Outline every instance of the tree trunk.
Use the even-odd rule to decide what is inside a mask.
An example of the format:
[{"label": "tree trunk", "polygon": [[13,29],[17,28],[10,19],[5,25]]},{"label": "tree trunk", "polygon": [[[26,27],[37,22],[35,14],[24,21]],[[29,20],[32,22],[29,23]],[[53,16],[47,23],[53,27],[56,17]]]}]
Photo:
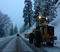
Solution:
[{"label": "tree trunk", "polygon": [[31,28],[31,21],[29,17],[29,25]]}]

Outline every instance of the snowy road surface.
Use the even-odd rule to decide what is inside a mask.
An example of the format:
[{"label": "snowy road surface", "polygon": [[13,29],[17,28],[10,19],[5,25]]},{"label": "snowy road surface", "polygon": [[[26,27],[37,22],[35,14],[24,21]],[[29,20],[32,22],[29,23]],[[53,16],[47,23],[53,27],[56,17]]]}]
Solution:
[{"label": "snowy road surface", "polygon": [[7,46],[8,42],[14,38],[15,37],[10,37],[8,38],[1,38],[0,40],[3,40],[1,41],[0,42],[0,52]]},{"label": "snowy road surface", "polygon": [[22,38],[26,44],[34,50],[34,52],[60,52],[60,47],[58,47],[54,45],[54,47],[52,47],[45,44],[47,43],[42,43],[40,47],[38,48],[33,45],[35,44],[29,44],[29,42],[26,38],[25,39],[23,35]]},{"label": "snowy road surface", "polygon": [[25,39],[20,36],[19,37],[15,36],[14,38],[9,38],[4,41],[1,41],[0,44],[0,49],[1,51],[0,52],[2,51],[3,52],[60,52],[60,48],[55,46],[56,47],[52,47],[47,45],[43,43],[42,43],[40,47],[35,47],[34,44],[30,44],[28,40]]},{"label": "snowy road surface", "polygon": [[16,38],[18,37],[16,37],[10,41],[8,45],[7,43],[7,45],[3,50],[2,52],[16,52]]}]

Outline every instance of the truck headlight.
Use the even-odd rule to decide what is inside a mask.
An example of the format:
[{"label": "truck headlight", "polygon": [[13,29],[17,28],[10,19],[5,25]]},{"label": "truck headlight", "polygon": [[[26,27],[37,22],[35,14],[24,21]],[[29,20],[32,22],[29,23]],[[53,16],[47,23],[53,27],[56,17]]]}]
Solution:
[{"label": "truck headlight", "polygon": [[37,18],[41,19],[43,17],[40,16]]},{"label": "truck headlight", "polygon": [[45,17],[46,20],[49,18]]}]

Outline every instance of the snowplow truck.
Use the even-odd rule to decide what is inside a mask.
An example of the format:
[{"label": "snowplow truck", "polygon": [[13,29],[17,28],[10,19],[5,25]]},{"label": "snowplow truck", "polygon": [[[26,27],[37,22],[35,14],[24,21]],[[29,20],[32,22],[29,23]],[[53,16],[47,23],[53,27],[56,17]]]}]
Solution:
[{"label": "snowplow truck", "polygon": [[[33,43],[34,42],[34,44],[36,47],[39,47],[40,46],[41,42],[46,42],[47,45],[50,45],[53,46],[54,45],[54,40],[57,40],[57,37],[56,36],[54,36],[54,26],[50,24],[45,24],[45,23],[39,24],[38,28],[35,29],[32,31],[32,33],[28,34],[26,32],[25,36],[28,36],[29,39],[29,43]],[[27,37],[26,38],[27,38]]]},{"label": "snowplow truck", "polygon": [[[33,43],[34,41],[34,45],[37,47],[39,47],[40,46],[42,42],[46,42],[47,45],[53,46],[54,44],[54,40],[57,40],[57,38],[58,37],[54,36],[54,26],[50,24],[44,23],[39,24],[35,29],[33,29],[32,33],[28,34],[27,32],[25,35],[26,38],[29,38],[29,43]],[[41,19],[41,18],[40,17],[40,19]]]}]

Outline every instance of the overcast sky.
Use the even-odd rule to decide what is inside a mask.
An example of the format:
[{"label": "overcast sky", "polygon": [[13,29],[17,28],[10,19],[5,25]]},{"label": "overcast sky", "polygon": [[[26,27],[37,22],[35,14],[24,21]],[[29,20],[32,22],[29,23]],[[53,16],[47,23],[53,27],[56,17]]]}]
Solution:
[{"label": "overcast sky", "polygon": [[23,14],[24,2],[24,0],[0,0],[0,9],[2,12],[2,13],[6,14],[10,17],[12,21],[14,26],[17,25],[19,29],[24,23],[24,21],[23,23],[24,18],[22,18]]}]

